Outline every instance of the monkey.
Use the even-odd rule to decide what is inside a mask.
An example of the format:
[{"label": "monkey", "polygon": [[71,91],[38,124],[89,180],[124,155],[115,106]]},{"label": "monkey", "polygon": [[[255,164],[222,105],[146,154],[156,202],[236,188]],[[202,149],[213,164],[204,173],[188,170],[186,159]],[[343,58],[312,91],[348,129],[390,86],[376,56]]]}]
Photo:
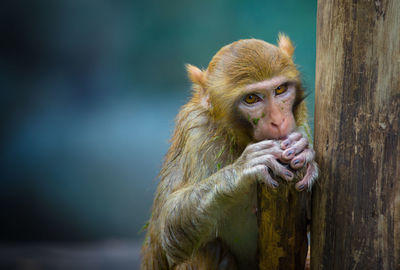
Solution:
[{"label": "monkey", "polygon": [[257,253],[256,184],[263,183],[272,189],[277,188],[280,181],[294,182],[296,171],[305,171],[304,177],[295,184],[297,191],[310,190],[318,175],[318,167],[314,159],[315,153],[312,147],[304,90],[301,81],[300,74],[293,61],[294,46],[288,36],[279,33],[277,46],[258,39],[243,39],[222,47],[211,60],[206,70],[202,70],[192,65],[187,65],[188,76],[192,83],[193,94],[189,102],[182,107],[176,118],[176,126],[171,141],[171,145],[166,155],[159,175],[160,179],[157,189],[142,251],[141,269],[258,269],[256,257]]}]

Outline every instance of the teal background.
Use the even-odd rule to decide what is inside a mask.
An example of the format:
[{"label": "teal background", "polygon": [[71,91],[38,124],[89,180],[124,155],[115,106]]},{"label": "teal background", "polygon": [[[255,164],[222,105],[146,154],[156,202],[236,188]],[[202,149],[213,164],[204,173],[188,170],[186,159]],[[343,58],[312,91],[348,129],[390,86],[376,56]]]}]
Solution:
[{"label": "teal background", "polygon": [[308,96],[309,109],[313,113],[315,59],[316,1],[297,0],[269,1],[211,1],[155,0],[141,1],[105,0],[66,1],[43,0],[27,1],[3,1],[0,11],[1,26],[0,91],[0,185],[1,241],[73,241],[128,238],[140,240],[144,235],[139,231],[148,219],[162,159],[168,148],[168,141],[173,129],[175,115],[190,96],[190,86],[184,66],[186,62],[205,69],[212,56],[223,46],[242,38],[259,38],[275,44],[279,31],[288,34],[296,46],[295,61],[302,73]]}]

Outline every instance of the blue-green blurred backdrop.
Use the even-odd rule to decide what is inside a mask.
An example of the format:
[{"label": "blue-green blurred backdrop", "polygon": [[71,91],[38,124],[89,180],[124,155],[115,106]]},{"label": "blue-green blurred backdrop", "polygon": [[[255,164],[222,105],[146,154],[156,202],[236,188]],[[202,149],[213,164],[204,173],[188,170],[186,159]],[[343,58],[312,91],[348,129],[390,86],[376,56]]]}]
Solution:
[{"label": "blue-green blurred backdrop", "polygon": [[227,0],[209,0],[197,1],[169,0],[126,1],[122,0],[11,0],[0,3],[0,83],[0,212],[1,220],[0,240],[14,241],[83,240],[118,238],[140,239],[144,235],[139,232],[149,216],[158,173],[173,129],[175,115],[190,95],[190,85],[186,77],[184,64],[189,63],[205,68],[219,48],[238,39],[254,37],[275,43],[279,31],[288,34],[296,45],[295,58],[302,73],[309,96],[309,108],[313,112],[314,90],[316,0],[251,1]]}]

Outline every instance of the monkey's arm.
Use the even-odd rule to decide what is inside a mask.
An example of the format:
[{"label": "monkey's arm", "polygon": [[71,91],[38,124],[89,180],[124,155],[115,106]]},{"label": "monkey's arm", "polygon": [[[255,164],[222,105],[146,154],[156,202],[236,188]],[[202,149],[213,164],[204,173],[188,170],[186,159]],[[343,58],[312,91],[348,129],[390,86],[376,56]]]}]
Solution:
[{"label": "monkey's arm", "polygon": [[222,213],[226,213],[238,198],[242,198],[252,185],[258,179],[265,181],[268,185],[273,187],[277,186],[276,181],[269,175],[268,168],[273,168],[274,172],[284,179],[289,180],[293,179],[293,173],[288,170],[278,162],[276,156],[281,155],[282,151],[276,141],[264,141],[248,146],[240,157],[232,164],[225,167],[208,177],[195,183],[187,184],[173,192],[167,197],[165,202],[160,211],[159,222],[162,248],[165,250],[170,265],[185,261],[200,247],[215,237],[215,229],[219,222],[224,218]]},{"label": "monkey's arm", "polygon": [[239,177],[233,165],[229,165],[211,176],[203,180],[196,184],[188,185],[177,190],[169,195],[166,202],[162,207],[161,211],[160,220],[161,240],[162,246],[165,251],[170,265],[173,265],[187,260],[197,249],[210,240],[218,221],[222,218],[221,213],[230,206],[224,203],[229,193],[234,193],[235,187]]}]

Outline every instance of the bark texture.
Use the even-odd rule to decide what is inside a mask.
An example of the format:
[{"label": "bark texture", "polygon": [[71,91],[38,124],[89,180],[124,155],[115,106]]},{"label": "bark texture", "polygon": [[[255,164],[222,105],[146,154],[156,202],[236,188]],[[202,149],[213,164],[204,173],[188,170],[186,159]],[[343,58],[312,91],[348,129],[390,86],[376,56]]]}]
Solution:
[{"label": "bark texture", "polygon": [[361,1],[353,0],[331,1],[318,0],[315,126],[315,148],[321,172],[319,180],[314,186],[312,202],[311,253],[311,269],[400,269],[400,112],[400,0],[390,0]]},{"label": "bark texture", "polygon": [[259,270],[272,270],[279,269],[286,270],[295,269],[304,270],[304,266],[307,253],[307,215],[308,199],[309,193],[296,191],[293,183],[288,184],[281,180],[278,188],[273,190],[268,188],[264,185],[259,184],[258,189],[258,205],[259,241],[258,245],[259,249]]}]

